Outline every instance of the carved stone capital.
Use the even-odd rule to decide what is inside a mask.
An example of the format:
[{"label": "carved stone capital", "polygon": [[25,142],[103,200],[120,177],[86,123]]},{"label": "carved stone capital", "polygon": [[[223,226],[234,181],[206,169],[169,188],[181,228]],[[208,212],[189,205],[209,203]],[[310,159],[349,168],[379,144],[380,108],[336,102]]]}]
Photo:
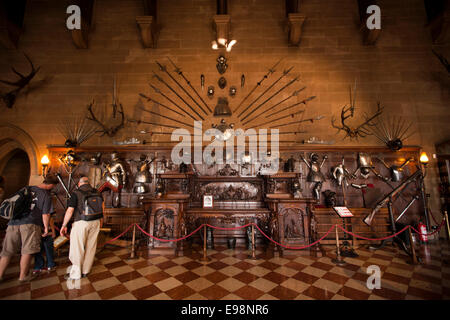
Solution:
[{"label": "carved stone capital", "polygon": [[289,45],[293,46],[297,46],[300,44],[302,32],[302,28],[303,24],[306,19],[306,16],[302,14],[298,13],[289,13],[288,16],[288,31],[289,35],[288,37]]},{"label": "carved stone capital", "polygon": [[156,48],[157,32],[156,21],[154,17],[152,16],[137,16],[136,19],[139,28],[142,41],[144,47],[147,48]]},{"label": "carved stone capital", "polygon": [[228,41],[230,36],[231,24],[231,16],[229,15],[215,15],[213,18],[214,25],[214,29],[216,32],[216,39],[225,39],[225,41]]}]

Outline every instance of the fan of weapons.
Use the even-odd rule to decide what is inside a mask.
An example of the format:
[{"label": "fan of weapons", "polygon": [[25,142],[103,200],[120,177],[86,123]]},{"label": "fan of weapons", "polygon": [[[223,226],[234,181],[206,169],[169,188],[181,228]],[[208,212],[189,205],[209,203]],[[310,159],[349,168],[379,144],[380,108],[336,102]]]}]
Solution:
[{"label": "fan of weapons", "polygon": [[74,114],[69,117],[70,118],[61,119],[57,125],[58,130],[65,139],[65,146],[69,148],[74,148],[78,146],[82,143],[87,140],[91,137],[96,133],[97,129],[96,125],[92,122],[88,121],[87,120],[84,115]]},{"label": "fan of weapons", "polygon": [[400,150],[403,146],[403,141],[407,139],[413,135],[415,131],[411,131],[412,122],[408,121],[404,118],[400,116],[394,116],[390,118],[381,117],[377,123],[369,128],[372,134],[374,135],[390,149],[394,151]]},{"label": "fan of weapons", "polygon": [[350,139],[358,138],[359,137],[363,138],[369,135],[372,135],[370,128],[376,125],[375,119],[382,114],[383,109],[378,101],[377,106],[377,111],[372,115],[364,115],[365,121],[356,127],[352,127],[344,122],[349,118],[353,118],[354,114],[355,107],[356,93],[356,81],[355,83],[353,91],[350,87],[350,108],[346,105],[342,108],[341,113],[341,126],[335,125],[336,119],[334,115],[331,121],[334,128],[338,129],[338,133],[343,130],[346,134],[343,139],[350,137]]},{"label": "fan of weapons", "polygon": [[444,56],[440,54],[433,50],[432,50],[433,52],[440,61],[442,64],[446,69],[449,74],[450,72],[450,64]]},{"label": "fan of weapons", "polygon": [[11,67],[12,71],[19,76],[19,80],[15,81],[0,80],[0,82],[10,86],[15,87],[15,89],[5,93],[0,93],[0,97],[8,108],[12,108],[20,91],[29,84],[36,74],[40,69],[40,67],[35,68],[30,58],[25,54],[24,54],[26,58],[30,64],[31,68],[31,72],[25,76],[20,73],[13,67]]}]

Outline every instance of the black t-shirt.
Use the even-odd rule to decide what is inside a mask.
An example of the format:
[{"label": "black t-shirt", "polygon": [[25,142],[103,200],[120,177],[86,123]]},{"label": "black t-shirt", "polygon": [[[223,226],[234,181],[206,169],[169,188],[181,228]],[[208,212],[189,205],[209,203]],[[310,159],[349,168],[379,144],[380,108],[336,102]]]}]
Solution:
[{"label": "black t-shirt", "polygon": [[55,212],[50,192],[48,190],[42,189],[36,186],[31,186],[31,191],[33,196],[32,207],[31,213],[20,219],[12,220],[7,225],[15,225],[34,224],[43,227],[42,214],[52,214]]}]

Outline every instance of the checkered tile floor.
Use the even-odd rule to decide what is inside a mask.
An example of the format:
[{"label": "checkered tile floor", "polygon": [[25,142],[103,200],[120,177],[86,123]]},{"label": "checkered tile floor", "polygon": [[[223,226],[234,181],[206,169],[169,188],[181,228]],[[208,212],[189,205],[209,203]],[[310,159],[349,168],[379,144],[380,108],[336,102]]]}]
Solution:
[{"label": "checkered tile floor", "polygon": [[[66,256],[57,259],[59,266],[55,272],[43,275],[26,284],[21,284],[17,281],[18,275],[18,264],[14,263],[8,268],[5,279],[0,285],[0,299],[90,299],[185,299],[189,300],[214,299],[288,299],[362,299],[450,299],[450,249],[449,243],[444,240],[420,247],[420,255],[423,259],[423,264],[414,266],[407,263],[409,258],[400,251],[389,246],[374,252],[364,248],[357,248],[358,258],[345,258],[347,265],[339,267],[330,262],[335,253],[331,246],[325,248],[329,250],[326,257],[294,256],[275,257],[268,259],[263,258],[262,252],[258,251],[258,260],[248,260],[248,252],[242,249],[216,248],[207,252],[212,261],[203,263],[198,260],[200,253],[195,251],[189,256],[180,257],[168,256],[153,256],[140,253],[139,259],[129,260],[129,250],[120,248],[108,248],[98,253],[92,272],[87,278],[81,279],[78,288],[71,290],[63,276],[69,263]],[[366,271],[368,265],[378,265],[382,272],[381,289],[370,290],[365,286],[368,275]]]}]

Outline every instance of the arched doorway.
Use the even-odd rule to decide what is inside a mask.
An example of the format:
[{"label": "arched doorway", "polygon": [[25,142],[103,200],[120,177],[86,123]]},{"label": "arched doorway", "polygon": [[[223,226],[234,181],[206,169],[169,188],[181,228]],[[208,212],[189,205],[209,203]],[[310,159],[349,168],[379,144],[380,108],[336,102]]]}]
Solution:
[{"label": "arched doorway", "polygon": [[29,158],[27,154],[24,150],[18,148],[11,151],[3,157],[0,161],[0,175],[4,177],[5,183],[5,198],[8,198],[21,188],[27,185],[29,181],[30,177],[30,162]]}]

